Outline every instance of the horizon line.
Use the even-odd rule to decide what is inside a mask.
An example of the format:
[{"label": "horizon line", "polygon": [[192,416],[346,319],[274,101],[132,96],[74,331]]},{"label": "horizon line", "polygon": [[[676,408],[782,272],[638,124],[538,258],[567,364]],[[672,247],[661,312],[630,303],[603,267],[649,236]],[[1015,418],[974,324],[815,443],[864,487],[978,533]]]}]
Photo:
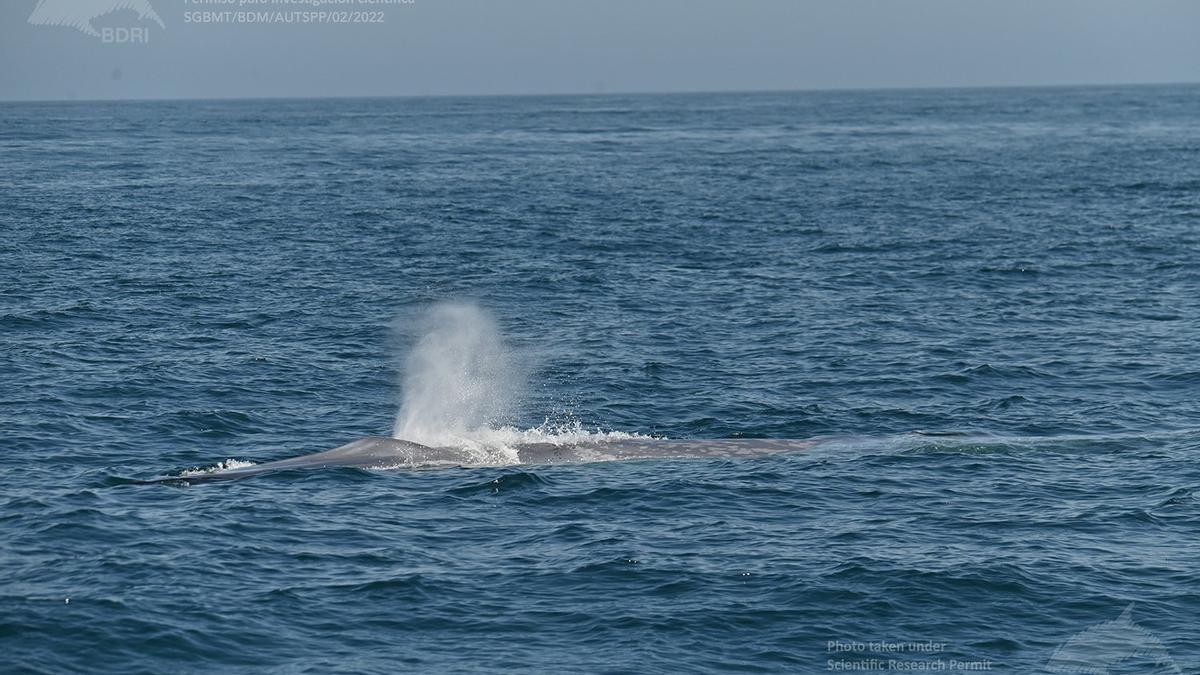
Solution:
[{"label": "horizon line", "polygon": [[944,91],[967,90],[1116,88],[1179,86],[1200,86],[1200,81],[1165,81],[1157,82],[1024,84],[862,86],[747,89],[635,90],[605,92],[587,91],[491,93],[467,93],[309,95],[225,96],[136,97],[132,98],[26,98],[0,99],[0,104],[95,103],[182,102],[219,101],[224,102],[247,101],[363,100],[378,99],[412,99],[560,97],[649,96],[687,96],[725,94],[766,94],[813,93],[915,91]]}]

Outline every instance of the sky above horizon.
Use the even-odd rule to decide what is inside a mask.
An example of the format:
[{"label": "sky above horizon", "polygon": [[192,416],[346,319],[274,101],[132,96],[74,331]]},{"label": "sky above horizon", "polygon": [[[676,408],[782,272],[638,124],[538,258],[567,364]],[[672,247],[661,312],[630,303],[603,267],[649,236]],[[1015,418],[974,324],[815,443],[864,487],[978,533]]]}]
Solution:
[{"label": "sky above horizon", "polygon": [[730,0],[510,0],[418,0],[380,5],[381,0],[7,0],[0,5],[0,100],[287,97],[634,92],[1200,82],[1200,3],[1189,0]]}]

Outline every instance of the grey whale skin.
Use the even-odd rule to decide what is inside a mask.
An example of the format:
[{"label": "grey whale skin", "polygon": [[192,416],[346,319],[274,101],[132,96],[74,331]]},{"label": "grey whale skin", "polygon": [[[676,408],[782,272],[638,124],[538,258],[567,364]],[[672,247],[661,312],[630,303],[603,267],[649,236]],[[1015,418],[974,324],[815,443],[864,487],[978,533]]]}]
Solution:
[{"label": "grey whale skin", "polygon": [[[801,450],[816,444],[819,440],[747,439],[698,440],[674,440],[645,438],[573,444],[535,443],[516,446],[519,464],[563,464],[628,459],[677,458],[720,458],[761,456]],[[241,468],[229,469],[189,475],[167,476],[138,482],[147,483],[190,483],[234,480],[278,471],[335,467],[378,468],[413,468],[427,466],[471,466],[469,452],[459,448],[427,446],[408,441],[384,437],[365,437],[327,451]]]}]

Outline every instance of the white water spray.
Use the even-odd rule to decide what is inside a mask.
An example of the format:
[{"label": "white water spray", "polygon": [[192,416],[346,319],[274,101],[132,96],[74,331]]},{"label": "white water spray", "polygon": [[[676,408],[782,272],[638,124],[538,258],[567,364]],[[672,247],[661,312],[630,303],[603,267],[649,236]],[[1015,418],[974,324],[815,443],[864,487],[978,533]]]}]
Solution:
[{"label": "white water spray", "polygon": [[474,304],[444,303],[434,307],[426,318],[422,336],[413,348],[404,365],[402,402],[394,428],[394,437],[434,446],[470,445],[486,431],[499,425],[512,413],[523,386],[523,379],[512,353],[503,341],[496,322],[486,311]]},{"label": "white water spray", "polygon": [[496,321],[483,308],[467,303],[443,303],[433,307],[424,321],[422,335],[406,359],[403,371],[403,395],[393,432],[395,438],[437,447],[459,447],[470,453],[473,462],[481,464],[507,464],[519,462],[517,447],[531,443],[564,445],[591,444],[646,437],[615,431],[588,431],[576,420],[551,423],[549,419],[537,428],[523,429],[504,424],[516,410],[525,386],[525,372],[516,356],[503,339]]}]

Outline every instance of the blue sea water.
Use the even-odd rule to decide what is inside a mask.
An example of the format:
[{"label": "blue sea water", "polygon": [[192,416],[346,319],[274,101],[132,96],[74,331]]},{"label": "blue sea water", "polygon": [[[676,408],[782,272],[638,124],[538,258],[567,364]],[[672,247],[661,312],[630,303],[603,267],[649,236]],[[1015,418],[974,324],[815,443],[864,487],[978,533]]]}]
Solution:
[{"label": "blue sea water", "polygon": [[[7,672],[843,672],[943,665],[948,672],[1199,672],[1200,593],[1200,86],[549,97],[0,104],[0,670]],[[492,375],[490,427],[543,436],[627,433],[686,439],[833,437],[810,451],[753,459],[694,459],[373,471],[338,469],[283,473],[218,485],[134,485],[132,479],[324,450],[361,436],[392,433],[414,351],[444,302],[479,308],[497,324],[473,344],[507,359]]]}]

